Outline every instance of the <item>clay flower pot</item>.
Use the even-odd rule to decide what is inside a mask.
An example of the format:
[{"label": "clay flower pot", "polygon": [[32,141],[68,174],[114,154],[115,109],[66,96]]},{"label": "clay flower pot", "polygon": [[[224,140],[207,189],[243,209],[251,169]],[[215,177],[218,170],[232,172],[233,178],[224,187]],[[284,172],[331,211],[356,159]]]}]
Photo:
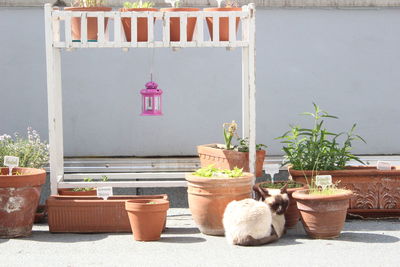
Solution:
[{"label": "clay flower pot", "polygon": [[125,204],[125,208],[128,214],[131,227],[134,239],[138,241],[155,241],[160,239],[163,228],[166,220],[167,212],[169,208],[169,201],[164,199],[142,199],[138,200],[128,200]]},{"label": "clay flower pot", "polygon": [[[140,17],[142,18],[137,18],[137,41],[140,42],[147,42],[148,40],[148,19],[144,17]],[[124,17],[126,18],[122,18],[122,23],[127,41],[130,42],[131,40],[131,18],[130,18]],[[153,8],[122,8],[118,11],[125,12],[130,12],[132,11],[137,12],[154,11],[158,11],[157,9]],[[155,17],[154,20],[155,22]]]},{"label": "clay flower pot", "polygon": [[[227,17],[220,17],[219,20],[219,41],[229,41],[229,18]],[[242,11],[242,8],[237,8],[228,7],[224,8],[205,8],[202,10],[207,11],[217,11],[221,12],[232,11]],[[211,39],[212,41],[213,39],[213,18],[211,17],[206,17],[207,24],[209,31]],[[236,19],[236,23],[235,28],[236,26],[236,32],[237,32],[240,20],[239,16]]]},{"label": "clay flower pot", "polygon": [[[205,145],[201,145],[197,147],[198,154],[200,159],[201,167],[206,167],[212,164],[217,168],[224,169],[233,169],[234,167],[243,168],[243,171],[249,172],[249,152],[240,152],[232,150],[228,150],[219,148],[217,144],[207,144]],[[256,153],[256,169],[255,173],[256,177],[262,176],[263,166],[264,161],[266,153],[266,150],[258,150]]]},{"label": "clay flower pot", "polygon": [[[400,166],[392,167],[392,170],[379,170],[375,167],[371,166],[354,166],[352,167],[347,167],[343,170],[325,171],[318,171],[318,175],[332,175],[332,179],[333,183],[340,181],[337,187],[352,190],[354,193],[350,201],[350,206],[347,213],[362,215],[364,217],[400,217],[400,191],[397,189],[400,188]],[[315,176],[317,172],[298,170],[293,170],[290,166],[288,170],[293,180],[305,183],[305,175],[308,177]]]},{"label": "clay flower pot", "polygon": [[[176,41],[174,42],[180,41],[180,18],[178,17],[171,17],[170,20],[170,41]],[[188,17],[187,22],[187,41],[192,41],[194,31],[196,24],[197,18],[195,17]],[[159,11],[166,12],[191,12],[198,11],[201,9],[197,8],[163,8]]]},{"label": "clay flower pot", "polygon": [[[287,193],[289,197],[289,205],[287,210],[284,215],[285,215],[285,228],[294,228],[297,224],[300,218],[300,214],[298,209],[297,207],[297,203],[293,198],[293,196],[292,196],[294,192],[307,189],[306,185],[302,183],[298,183],[301,184],[301,187],[293,188],[287,188]],[[269,187],[264,187],[268,184],[270,184],[270,182],[260,182],[262,183],[257,183],[256,186],[269,189],[267,188]],[[285,183],[288,181],[278,180],[280,181],[275,181],[275,183]]]},{"label": "clay flower pot", "polygon": [[212,235],[224,235],[224,229],[222,221],[224,212],[227,205],[234,200],[241,200],[247,198],[251,198],[252,194],[252,186],[254,178],[254,175],[250,173],[244,173],[242,177],[232,178],[209,178],[201,177],[190,174],[186,174],[186,179],[188,182],[188,198],[189,206],[193,219],[200,230],[203,234]]},{"label": "clay flower pot", "polygon": [[346,216],[347,210],[349,206],[349,200],[353,194],[351,190],[341,190],[337,194],[331,195],[310,195],[308,190],[301,190],[293,193],[293,197],[297,202],[297,206],[300,212],[302,222],[306,232],[310,237],[318,239],[326,239],[338,237],[343,228]]},{"label": "clay flower pot", "polygon": [[31,234],[32,227],[39,202],[41,187],[45,183],[46,177],[46,170],[30,168],[13,168],[13,175],[9,176],[8,175],[9,168],[1,168],[0,179],[0,238],[9,238],[27,236]]},{"label": "clay flower pot", "polygon": [[73,191],[73,188],[58,188],[58,194],[60,195],[77,196],[97,196],[97,191],[95,188],[90,190],[84,191]]},{"label": "clay flower pot", "polygon": [[46,219],[47,215],[47,209],[46,205],[38,205],[35,215],[34,219],[34,223],[44,223]]},{"label": "clay flower pot", "polygon": [[[98,39],[98,29],[97,18],[93,17],[88,17],[87,20],[87,40],[90,41],[97,41]],[[81,39],[81,19],[77,17],[73,17],[71,20],[72,39],[75,41],[80,41]],[[110,7],[65,7],[64,10],[69,11],[82,11],[95,12],[99,12],[103,11],[104,12],[110,11],[113,9]],[[108,18],[104,18],[104,31],[106,31],[108,22]]]}]

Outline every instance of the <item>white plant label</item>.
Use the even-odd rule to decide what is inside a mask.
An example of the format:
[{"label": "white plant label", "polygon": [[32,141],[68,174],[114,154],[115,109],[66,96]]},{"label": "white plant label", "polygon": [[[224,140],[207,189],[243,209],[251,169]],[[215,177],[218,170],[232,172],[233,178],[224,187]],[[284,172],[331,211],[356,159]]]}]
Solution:
[{"label": "white plant label", "polygon": [[97,187],[97,196],[103,198],[105,200],[106,200],[111,196],[113,195],[113,188],[111,187]]},{"label": "white plant label", "polygon": [[273,184],[274,181],[274,175],[279,173],[280,168],[280,164],[268,164],[266,165],[265,166],[265,172],[271,176],[271,180]]},{"label": "white plant label", "polygon": [[11,156],[5,156],[4,159],[4,166],[5,166],[9,167],[9,175],[12,175],[12,170],[14,167],[18,167],[19,165],[19,157]]},{"label": "white plant label", "polygon": [[378,161],[377,164],[377,169],[380,170],[391,170],[391,163],[387,161]]},{"label": "white plant label", "polygon": [[321,186],[324,190],[327,187],[332,185],[332,176],[330,175],[318,175],[316,176],[316,180],[315,182],[317,187]]}]

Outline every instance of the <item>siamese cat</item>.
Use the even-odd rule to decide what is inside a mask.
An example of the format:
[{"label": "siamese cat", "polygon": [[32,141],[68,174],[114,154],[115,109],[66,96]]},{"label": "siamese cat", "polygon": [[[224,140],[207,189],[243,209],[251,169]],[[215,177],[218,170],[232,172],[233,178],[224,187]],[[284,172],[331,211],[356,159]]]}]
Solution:
[{"label": "siamese cat", "polygon": [[227,240],[230,244],[246,246],[255,246],[270,243],[279,239],[285,233],[285,221],[284,214],[288,207],[289,203],[289,199],[286,190],[287,186],[281,189],[266,189],[259,186],[252,187],[256,193],[256,200],[252,199],[246,199],[239,201],[233,201],[228,204],[224,212],[223,223]]}]

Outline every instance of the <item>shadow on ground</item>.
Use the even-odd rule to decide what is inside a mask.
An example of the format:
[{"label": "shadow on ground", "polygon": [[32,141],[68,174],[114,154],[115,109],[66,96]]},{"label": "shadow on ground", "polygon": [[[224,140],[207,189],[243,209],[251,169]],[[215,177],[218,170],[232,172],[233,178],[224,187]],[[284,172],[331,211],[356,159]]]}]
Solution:
[{"label": "shadow on ground", "polygon": [[167,227],[165,232],[162,234],[199,234],[200,232],[198,228],[193,227],[189,228],[177,227]]},{"label": "shadow on ground", "polygon": [[389,235],[384,234],[368,233],[361,233],[347,232],[343,232],[340,236],[340,237],[334,240],[341,241],[355,242],[364,243],[395,243],[400,241],[400,239],[396,237]]},{"label": "shadow on ground", "polygon": [[[30,240],[39,242],[58,243],[74,243],[92,241],[96,241],[104,239],[113,234],[101,233],[90,233],[86,234],[78,233],[77,234],[73,233],[51,233],[47,231],[32,231],[32,235],[24,238],[20,238],[20,240]],[[119,235],[130,234],[128,233],[117,233]]]}]

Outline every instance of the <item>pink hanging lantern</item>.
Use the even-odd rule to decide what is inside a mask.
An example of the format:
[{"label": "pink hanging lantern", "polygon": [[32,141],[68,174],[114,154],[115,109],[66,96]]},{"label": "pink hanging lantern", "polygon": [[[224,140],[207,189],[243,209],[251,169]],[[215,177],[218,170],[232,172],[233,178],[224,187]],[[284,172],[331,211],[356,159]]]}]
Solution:
[{"label": "pink hanging lantern", "polygon": [[140,92],[142,96],[142,111],[141,115],[144,116],[159,116],[163,115],[162,112],[162,95],[163,91],[161,89],[157,88],[158,84],[152,81],[149,82],[145,84],[146,88],[147,89],[142,89]]}]

